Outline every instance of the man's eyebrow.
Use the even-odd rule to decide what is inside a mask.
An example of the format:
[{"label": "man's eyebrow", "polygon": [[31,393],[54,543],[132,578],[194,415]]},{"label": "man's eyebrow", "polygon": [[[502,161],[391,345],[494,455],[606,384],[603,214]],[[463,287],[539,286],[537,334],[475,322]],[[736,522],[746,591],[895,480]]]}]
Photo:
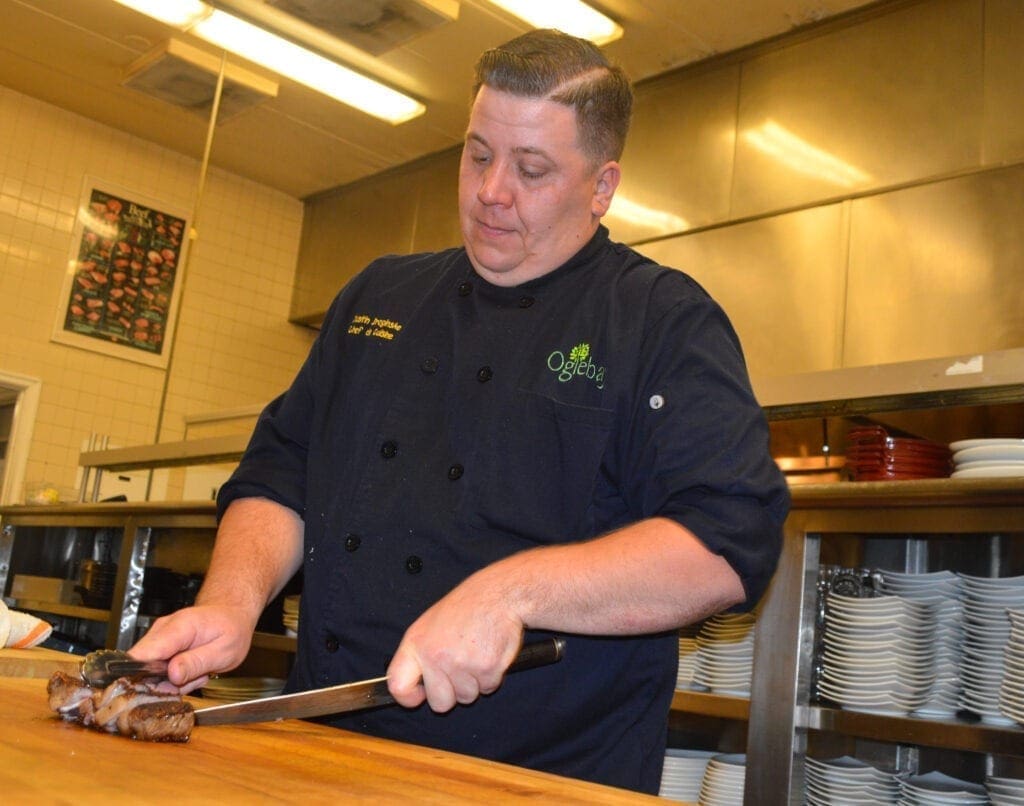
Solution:
[{"label": "man's eyebrow", "polygon": [[[548,153],[542,148],[534,146],[521,146],[513,149],[514,154],[531,155],[538,156],[546,159],[550,159]],[[490,149],[491,147],[487,140],[481,134],[471,131],[467,131],[465,138],[467,143],[471,141],[478,143],[483,146]]]}]

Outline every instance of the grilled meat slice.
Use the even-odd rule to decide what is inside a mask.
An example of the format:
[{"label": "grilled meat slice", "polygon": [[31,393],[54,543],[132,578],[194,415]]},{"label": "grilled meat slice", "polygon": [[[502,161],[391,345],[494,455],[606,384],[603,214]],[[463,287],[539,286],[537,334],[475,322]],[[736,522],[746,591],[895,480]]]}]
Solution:
[{"label": "grilled meat slice", "polygon": [[190,704],[174,697],[164,698],[138,705],[127,712],[127,729],[120,732],[138,740],[163,742],[188,742],[194,723],[194,710]]},{"label": "grilled meat slice", "polygon": [[60,714],[63,719],[71,721],[77,721],[83,724],[91,724],[94,707],[94,690],[80,678],[58,671],[51,676],[47,686],[47,690],[50,708]]}]

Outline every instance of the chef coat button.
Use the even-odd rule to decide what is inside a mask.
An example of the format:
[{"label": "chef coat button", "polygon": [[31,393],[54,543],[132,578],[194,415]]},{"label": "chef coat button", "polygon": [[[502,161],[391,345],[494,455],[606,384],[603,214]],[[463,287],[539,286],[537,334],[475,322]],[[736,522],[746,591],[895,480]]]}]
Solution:
[{"label": "chef coat button", "polygon": [[521,296],[518,301],[518,306],[525,309],[531,307],[534,303],[535,299],[530,296]]},{"label": "chef coat button", "polygon": [[469,281],[465,281],[460,283],[457,289],[458,296],[465,297],[471,293],[473,285]]},{"label": "chef coat button", "polygon": [[424,373],[431,374],[436,372],[439,366],[439,362],[437,358],[433,357],[426,357],[421,364],[421,369]]},{"label": "chef coat button", "polygon": [[490,380],[493,376],[493,371],[491,367],[487,366],[482,366],[477,373],[477,379],[480,383],[484,383]]},{"label": "chef coat button", "polygon": [[340,643],[338,639],[333,635],[329,635],[325,641],[325,648],[329,653],[333,653],[337,652],[340,647]]},{"label": "chef coat button", "polygon": [[361,538],[357,535],[351,533],[346,536],[344,544],[346,551],[350,552],[354,552],[361,546]]},{"label": "chef coat button", "polygon": [[449,480],[454,481],[460,479],[464,472],[464,469],[462,465],[456,463],[450,466],[447,473]]},{"label": "chef coat button", "polygon": [[417,574],[421,572],[423,565],[422,559],[414,555],[410,555],[405,562],[405,568],[409,574]]},{"label": "chef coat button", "polygon": [[392,441],[386,441],[381,446],[380,453],[386,459],[390,459],[396,456],[398,451],[398,444]]}]

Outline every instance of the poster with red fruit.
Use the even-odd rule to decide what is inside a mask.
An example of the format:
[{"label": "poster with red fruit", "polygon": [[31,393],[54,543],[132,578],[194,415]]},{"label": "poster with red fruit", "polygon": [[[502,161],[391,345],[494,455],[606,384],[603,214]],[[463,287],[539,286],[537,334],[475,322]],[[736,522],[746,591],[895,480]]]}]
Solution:
[{"label": "poster with red fruit", "polygon": [[87,177],[73,230],[71,250],[57,318],[52,335],[53,341],[160,368],[167,367],[181,287],[180,279],[188,242],[187,220],[183,213],[141,194]]}]

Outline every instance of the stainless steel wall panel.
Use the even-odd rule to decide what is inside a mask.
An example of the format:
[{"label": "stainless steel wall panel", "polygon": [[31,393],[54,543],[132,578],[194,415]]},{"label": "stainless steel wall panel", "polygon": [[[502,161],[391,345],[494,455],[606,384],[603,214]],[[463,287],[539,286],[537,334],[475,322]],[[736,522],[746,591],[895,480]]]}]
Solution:
[{"label": "stainless steel wall panel", "polygon": [[712,229],[644,245],[640,251],[663,264],[685,271],[703,285],[728,313],[740,337],[751,375],[768,376],[833,369],[837,364],[845,269],[845,206],[838,203],[723,228]]},{"label": "stainless steel wall panel", "polygon": [[736,101],[740,67],[733,65],[695,76],[673,77],[637,87],[631,131],[622,160],[623,178],[609,213],[604,220],[615,239],[628,243],[673,234],[728,218],[734,143]]},{"label": "stainless steel wall panel", "polygon": [[461,152],[460,148],[446,152],[434,159],[424,162],[415,177],[418,197],[412,247],[414,252],[433,251],[461,245],[462,241],[458,211],[458,171]]},{"label": "stainless steel wall panel", "polygon": [[844,362],[845,367],[942,357],[1007,349],[1024,345],[1024,284],[1020,281],[1024,259],[1024,229],[1020,225],[1024,202],[1024,166],[1016,166],[860,199],[852,202],[848,294]]},{"label": "stainless steel wall panel", "polygon": [[985,105],[983,159],[985,164],[999,164],[1004,162],[1024,160],[1024,4],[1019,0],[985,0]]},{"label": "stainless steel wall panel", "polygon": [[806,204],[977,165],[981,156],[983,0],[930,0],[752,58],[743,65],[737,131],[735,177],[732,210],[733,218]]}]

